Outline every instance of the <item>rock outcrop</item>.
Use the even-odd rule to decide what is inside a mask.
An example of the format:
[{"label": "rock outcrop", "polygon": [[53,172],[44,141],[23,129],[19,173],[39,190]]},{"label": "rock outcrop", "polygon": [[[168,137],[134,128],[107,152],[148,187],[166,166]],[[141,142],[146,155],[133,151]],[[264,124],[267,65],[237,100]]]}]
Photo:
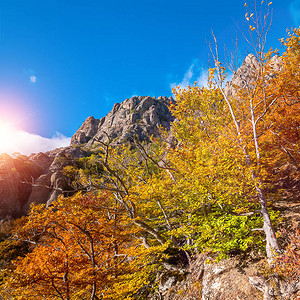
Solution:
[{"label": "rock outcrop", "polygon": [[236,92],[236,87],[244,88],[248,85],[250,86],[253,81],[254,81],[255,77],[255,76],[258,72],[259,68],[260,65],[258,60],[255,55],[251,54],[249,54],[245,59],[242,64],[239,68],[233,75],[232,80],[226,83],[225,92],[228,96],[235,96]]},{"label": "rock outcrop", "polygon": [[49,205],[57,199],[58,195],[64,191],[71,190],[67,180],[62,171],[65,166],[73,164],[75,159],[83,157],[88,154],[75,147],[67,147],[50,151],[46,153],[40,153],[29,156],[20,155],[12,157],[6,154],[0,154],[0,220],[2,220],[13,217],[13,218],[23,216],[28,210],[31,203],[46,203]]},{"label": "rock outcrop", "polygon": [[75,145],[84,144],[86,143],[96,135],[98,131],[100,121],[104,119],[105,117],[100,120],[99,119],[95,119],[93,116],[89,116],[91,117],[88,117],[77,131],[73,136],[71,140],[71,145]]},{"label": "rock outcrop", "polygon": [[186,276],[178,276],[178,274],[166,271],[160,276],[158,291],[146,299],[157,300],[161,299],[168,300],[192,300],[196,299],[207,300],[212,300],[245,299],[250,300],[263,299],[282,299],[295,300],[300,299],[300,284],[298,280],[291,283],[271,276],[267,279],[261,274],[257,270],[263,270],[263,256],[256,255],[240,256],[236,256],[217,262],[210,262],[208,254],[199,254],[194,257],[186,271]]},{"label": "rock outcrop", "polygon": [[25,156],[21,156],[14,158],[6,154],[1,154],[0,157],[0,220],[2,220],[11,217],[18,217],[22,215],[22,207],[27,201],[32,189],[31,185],[26,183],[38,178],[42,172],[42,169],[37,165],[32,162]]},{"label": "rock outcrop", "polygon": [[[236,71],[233,75],[232,80],[226,83],[225,92],[228,96],[236,96],[236,87],[243,88],[252,88],[252,83],[256,80],[257,74],[259,74],[260,63],[254,54],[249,54],[245,59],[240,67]],[[270,69],[269,68],[269,73],[265,75],[267,79],[277,75],[276,74],[282,67],[281,58],[277,54],[271,58],[269,65]]]},{"label": "rock outcrop", "polygon": [[98,140],[103,142],[109,138],[114,144],[120,144],[125,141],[129,140],[135,135],[140,141],[149,141],[149,136],[157,136],[159,133],[158,127],[169,129],[170,123],[173,119],[168,107],[170,103],[174,103],[173,98],[161,97],[156,98],[147,96],[140,96],[127,99],[121,103],[116,103],[110,113],[106,116],[100,119],[96,119],[93,117],[88,117],[82,125],[73,136],[71,140],[71,145],[78,145],[86,143],[88,147],[93,146]]},{"label": "rock outcrop", "polygon": [[72,187],[69,186],[68,181],[62,171],[65,166],[73,164],[75,160],[86,156],[86,153],[76,147],[66,147],[53,150],[46,153],[40,153],[36,155],[31,156],[30,160],[34,162],[41,167],[43,167],[43,171],[41,175],[36,179],[32,185],[32,189],[30,194],[23,208],[23,213],[27,212],[29,208],[31,203],[46,203],[48,207],[52,202],[56,200],[59,195],[66,191],[71,191]]}]

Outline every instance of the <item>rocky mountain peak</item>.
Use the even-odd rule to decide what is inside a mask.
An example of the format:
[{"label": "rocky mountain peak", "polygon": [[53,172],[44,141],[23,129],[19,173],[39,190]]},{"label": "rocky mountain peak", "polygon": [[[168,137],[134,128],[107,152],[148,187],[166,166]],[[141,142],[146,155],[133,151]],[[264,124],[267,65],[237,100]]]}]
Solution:
[{"label": "rocky mountain peak", "polygon": [[[228,96],[235,96],[236,92],[236,87],[246,88],[247,87],[251,88],[252,84],[256,79],[260,66],[260,62],[254,54],[248,54],[244,60],[241,66],[235,71],[233,75],[232,80],[226,83],[225,91]],[[278,71],[282,68],[282,64],[280,56],[274,55],[269,62],[269,72],[265,75],[267,79],[275,76]]]},{"label": "rocky mountain peak", "polygon": [[173,119],[169,110],[170,103],[174,103],[173,97],[158,97],[158,98],[147,96],[135,96],[114,105],[112,111],[110,112],[104,117],[100,119],[96,119],[93,117],[88,117],[82,125],[73,136],[71,140],[71,145],[87,144],[87,146],[91,146],[98,141],[103,141],[108,138],[115,144],[119,144],[130,139],[132,136],[136,136],[141,140],[149,140],[149,136],[156,136],[159,134],[158,127],[168,128],[170,127],[170,123]]},{"label": "rocky mountain peak", "polygon": [[234,96],[236,92],[236,87],[240,87],[242,88],[247,87],[245,86],[252,83],[253,81],[258,71],[260,65],[258,60],[254,54],[249,54],[244,60],[242,64],[239,68],[233,75],[232,80],[226,83],[225,91],[228,96]]},{"label": "rocky mountain peak", "polygon": [[95,136],[96,132],[97,133],[100,120],[99,119],[95,119],[93,116],[89,116],[91,117],[88,117],[77,131],[73,137],[72,136],[71,144],[84,144],[88,142],[91,137]]}]

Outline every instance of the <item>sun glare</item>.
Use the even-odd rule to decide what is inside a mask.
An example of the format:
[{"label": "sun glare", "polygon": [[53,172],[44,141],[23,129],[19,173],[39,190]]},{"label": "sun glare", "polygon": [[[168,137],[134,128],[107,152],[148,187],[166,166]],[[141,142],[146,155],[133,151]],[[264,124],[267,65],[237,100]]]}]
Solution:
[{"label": "sun glare", "polygon": [[11,123],[4,122],[0,120],[0,154],[3,153],[7,153],[11,152],[11,149],[14,148],[14,142],[16,137],[15,132],[16,130]]},{"label": "sun glare", "polygon": [[13,155],[18,153],[26,155],[30,155],[32,153],[44,152],[53,149],[61,147],[67,147],[70,143],[70,138],[64,136],[59,134],[50,138],[43,137],[37,134],[27,132],[17,127],[15,123],[7,122],[0,118],[0,154],[5,153],[9,155]]}]

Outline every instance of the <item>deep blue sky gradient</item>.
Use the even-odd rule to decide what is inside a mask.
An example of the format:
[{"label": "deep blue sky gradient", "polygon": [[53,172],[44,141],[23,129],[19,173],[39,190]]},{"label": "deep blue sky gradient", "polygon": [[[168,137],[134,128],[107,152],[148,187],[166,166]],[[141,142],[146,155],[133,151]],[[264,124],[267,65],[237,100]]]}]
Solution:
[{"label": "deep blue sky gradient", "polygon": [[[246,26],[244,4],[242,0],[219,1],[173,0],[117,0],[113,1],[91,0],[0,0],[0,119],[15,120],[24,130],[51,138],[57,131],[67,136],[71,136],[88,116],[93,115],[98,119],[109,112],[115,102],[119,102],[134,95],[171,96],[171,84],[182,82],[184,76],[193,63],[197,65],[196,73],[207,67],[209,50],[206,42],[211,40],[211,30],[213,30],[221,45],[225,42],[229,47],[238,30],[236,23],[242,30]],[[278,39],[286,36],[286,28],[299,26],[300,0],[274,0],[272,6],[274,11],[273,23],[267,46],[280,47]],[[244,51],[246,44],[241,39],[239,48]],[[36,82],[29,81],[31,76],[36,76]]]}]

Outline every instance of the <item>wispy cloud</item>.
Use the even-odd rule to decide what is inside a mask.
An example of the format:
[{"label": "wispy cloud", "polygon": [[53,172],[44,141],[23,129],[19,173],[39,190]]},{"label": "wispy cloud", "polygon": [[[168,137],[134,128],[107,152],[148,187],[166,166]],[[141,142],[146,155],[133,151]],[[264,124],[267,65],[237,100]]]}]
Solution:
[{"label": "wispy cloud", "polygon": [[181,82],[170,83],[170,87],[171,89],[177,86],[181,87],[182,88],[188,88],[186,87],[193,85],[196,81],[198,86],[207,86],[207,76],[208,72],[206,68],[201,67],[198,61],[199,60],[194,60],[190,67],[188,69],[185,73]]},{"label": "wispy cloud", "polygon": [[37,79],[38,78],[34,75],[33,75],[29,77],[30,82],[35,83],[36,83]]},{"label": "wispy cloud", "polygon": [[204,69],[203,69],[196,80],[197,81],[197,85],[203,87],[201,86],[206,87],[207,87],[208,75],[208,70]]},{"label": "wispy cloud", "polygon": [[[188,86],[192,86],[196,81],[196,85],[200,87],[208,87],[208,69],[203,67],[199,64],[197,60],[195,60],[191,65],[184,75],[182,80],[181,82],[173,83],[170,84],[170,88],[172,89],[177,86],[184,89],[188,87]],[[232,79],[233,74],[229,71],[226,78],[224,83],[228,82],[226,81],[231,81]]]},{"label": "wispy cloud", "polygon": [[12,137],[6,147],[0,152],[4,152],[10,154],[17,152],[27,155],[34,153],[43,152],[57,148],[64,147],[70,145],[71,138],[65,136],[57,132],[52,138],[46,138],[39,135],[29,133],[25,131],[19,130],[15,130],[13,133],[14,137]]},{"label": "wispy cloud", "polygon": [[290,3],[289,10],[293,20],[295,26],[299,26],[300,22],[300,0],[295,0]]},{"label": "wispy cloud", "polygon": [[26,80],[29,80],[29,82],[34,84],[37,83],[37,79],[38,79],[36,75],[36,72],[32,69],[24,69],[23,72],[24,77],[25,75]]},{"label": "wispy cloud", "polygon": [[295,0],[291,2],[289,8],[290,13],[294,22],[295,27],[296,26],[299,26],[300,22],[300,0]]},{"label": "wispy cloud", "polygon": [[192,84],[191,81],[194,75],[195,69],[194,71],[195,66],[195,63],[193,63],[189,68],[185,74],[184,75],[183,79],[181,83],[179,83],[180,86],[186,88],[187,86]]}]

